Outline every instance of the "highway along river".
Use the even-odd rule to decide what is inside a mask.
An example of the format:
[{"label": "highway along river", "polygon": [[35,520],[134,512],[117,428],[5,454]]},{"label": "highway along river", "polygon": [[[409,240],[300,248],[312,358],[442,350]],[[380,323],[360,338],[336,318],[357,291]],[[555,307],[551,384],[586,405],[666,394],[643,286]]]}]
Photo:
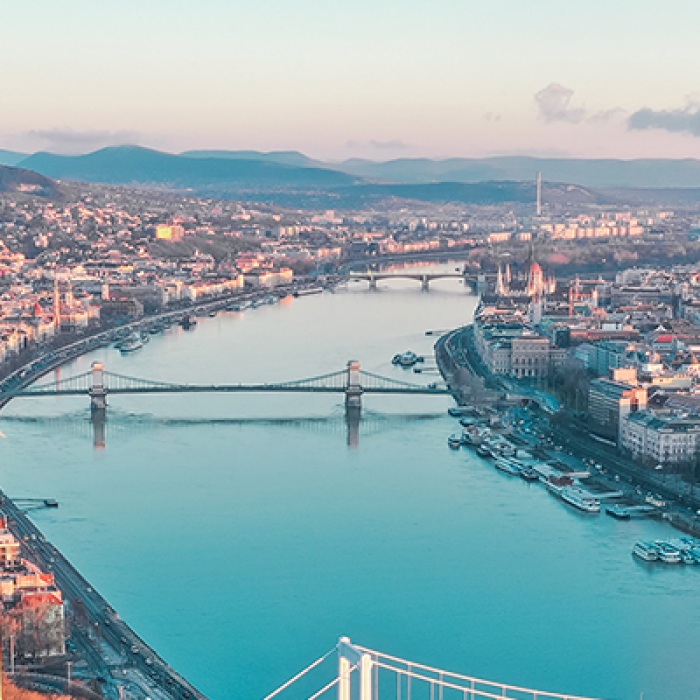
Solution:
[{"label": "highway along river", "polygon": [[[664,524],[643,521],[619,522],[603,515],[583,516],[535,485],[503,475],[469,450],[449,451],[445,440],[457,425],[446,413],[448,397],[365,397],[362,424],[349,443],[341,395],[197,395],[110,397],[105,448],[93,448],[87,399],[18,399],[0,414],[0,484],[11,497],[56,497],[59,509],[33,512],[35,521],[135,629],[194,684],[215,700],[261,698],[329,648],[342,633],[363,645],[444,668],[520,685],[598,697],[655,700],[700,697],[700,567],[644,565],[629,554],[635,539],[672,535]],[[195,330],[172,329],[126,357],[110,347],[62,367],[63,377],[86,370],[94,359],[103,359],[108,370],[139,377],[191,383],[276,382],[333,372],[355,358],[369,371],[401,379],[435,381],[436,375],[418,375],[390,364],[393,355],[409,349],[430,356],[433,340],[425,330],[451,328],[470,321],[476,301],[457,280],[434,281],[426,294],[414,280],[382,282],[374,292],[362,281],[340,290],[200,320]]]}]

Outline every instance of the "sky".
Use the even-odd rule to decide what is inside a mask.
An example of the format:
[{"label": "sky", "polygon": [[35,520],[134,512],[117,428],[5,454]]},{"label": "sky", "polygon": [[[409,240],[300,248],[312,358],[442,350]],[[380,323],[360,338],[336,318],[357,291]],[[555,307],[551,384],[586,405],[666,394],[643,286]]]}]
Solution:
[{"label": "sky", "polygon": [[585,158],[700,157],[700,2],[689,0],[323,0],[0,0],[0,149],[84,153],[107,145],[138,144],[174,152],[193,149],[299,150],[313,157],[332,160],[359,157],[383,160],[405,157],[479,157],[508,154]]}]

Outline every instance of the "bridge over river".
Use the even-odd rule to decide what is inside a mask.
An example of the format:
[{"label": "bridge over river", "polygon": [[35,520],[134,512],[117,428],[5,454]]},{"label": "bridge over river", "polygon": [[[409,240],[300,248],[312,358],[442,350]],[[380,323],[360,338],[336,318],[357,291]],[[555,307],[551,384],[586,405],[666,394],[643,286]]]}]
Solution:
[{"label": "bridge over river", "polygon": [[389,378],[362,370],[359,361],[349,361],[345,369],[318,376],[285,382],[252,384],[208,384],[204,385],[171,383],[107,372],[102,362],[93,362],[91,370],[77,375],[16,390],[0,392],[0,407],[15,397],[89,396],[93,411],[103,411],[107,408],[107,395],[132,394],[209,393],[241,393],[245,392],[272,393],[276,392],[297,393],[345,393],[346,411],[360,411],[362,404],[362,395],[367,394],[424,395],[453,395],[449,387],[435,383],[424,385]]},{"label": "bridge over river", "polygon": [[463,272],[435,272],[429,273],[408,271],[404,272],[383,272],[369,271],[367,272],[351,272],[348,277],[349,281],[368,281],[370,289],[376,289],[379,281],[399,279],[406,279],[418,281],[424,291],[429,291],[430,282],[439,279],[460,279],[468,290],[480,294],[486,289],[487,275]]}]

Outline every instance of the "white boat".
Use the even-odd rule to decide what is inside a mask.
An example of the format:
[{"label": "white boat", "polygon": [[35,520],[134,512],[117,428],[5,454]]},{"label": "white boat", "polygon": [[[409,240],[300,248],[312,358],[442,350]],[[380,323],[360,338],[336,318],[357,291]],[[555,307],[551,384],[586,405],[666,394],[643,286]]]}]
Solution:
[{"label": "white boat", "polygon": [[512,475],[519,475],[521,470],[521,465],[516,461],[508,458],[502,457],[498,457],[495,462],[495,467],[501,471],[507,474]]},{"label": "white boat", "polygon": [[688,564],[692,565],[696,564],[696,560],[692,553],[688,550],[683,550],[679,553],[684,564]]},{"label": "white boat", "polygon": [[632,550],[632,554],[646,561],[654,561],[659,559],[659,548],[653,543],[645,541],[637,541]]},{"label": "white boat", "polygon": [[392,364],[399,365],[403,367],[411,367],[419,362],[423,362],[424,358],[411,351],[407,351],[400,354],[395,355],[392,359]]},{"label": "white boat", "polygon": [[119,349],[122,354],[130,353],[142,348],[144,343],[140,335],[136,334],[132,334],[132,335],[120,344]]},{"label": "white boat", "polygon": [[655,541],[658,551],[658,560],[665,563],[681,563],[681,552],[676,548],[663,541]]},{"label": "white boat", "polygon": [[600,512],[601,506],[600,501],[588,493],[577,487],[564,487],[558,494],[561,499],[579,509],[585,512]]}]

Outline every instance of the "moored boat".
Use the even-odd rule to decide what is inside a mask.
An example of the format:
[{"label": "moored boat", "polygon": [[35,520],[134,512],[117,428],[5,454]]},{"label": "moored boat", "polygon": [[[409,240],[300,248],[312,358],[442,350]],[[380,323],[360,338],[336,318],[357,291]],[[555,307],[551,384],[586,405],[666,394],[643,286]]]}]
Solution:
[{"label": "moored boat", "polygon": [[449,447],[456,450],[460,448],[462,444],[462,437],[456,434],[451,434],[448,438],[447,442]]},{"label": "moored boat", "polygon": [[507,474],[512,475],[519,475],[522,467],[522,465],[515,460],[504,457],[498,457],[495,462],[495,467],[499,470]]},{"label": "moored boat", "polygon": [[599,512],[601,507],[600,501],[588,493],[577,487],[569,487],[562,488],[558,495],[561,499],[567,503],[585,512]]},{"label": "moored boat", "polygon": [[523,467],[520,471],[520,477],[526,481],[530,482],[534,482],[539,481],[539,474],[531,467]]},{"label": "moored boat", "polygon": [[140,349],[143,347],[144,343],[140,335],[134,334],[128,338],[120,344],[119,349],[122,354],[130,353]]},{"label": "moored boat", "polygon": [[663,541],[660,540],[655,542],[658,550],[658,560],[665,563],[678,563],[682,562],[680,550]]},{"label": "moored boat", "polygon": [[406,351],[406,352],[394,355],[392,359],[392,364],[397,365],[404,367],[413,367],[416,363],[424,361],[424,358],[411,351]]},{"label": "moored boat", "polygon": [[605,508],[605,513],[617,519],[623,520],[627,520],[631,519],[631,514],[628,508],[625,507],[618,504],[614,504]]},{"label": "moored boat", "polygon": [[659,557],[659,551],[657,546],[653,543],[639,540],[635,544],[632,550],[632,554],[646,561],[656,561]]}]

